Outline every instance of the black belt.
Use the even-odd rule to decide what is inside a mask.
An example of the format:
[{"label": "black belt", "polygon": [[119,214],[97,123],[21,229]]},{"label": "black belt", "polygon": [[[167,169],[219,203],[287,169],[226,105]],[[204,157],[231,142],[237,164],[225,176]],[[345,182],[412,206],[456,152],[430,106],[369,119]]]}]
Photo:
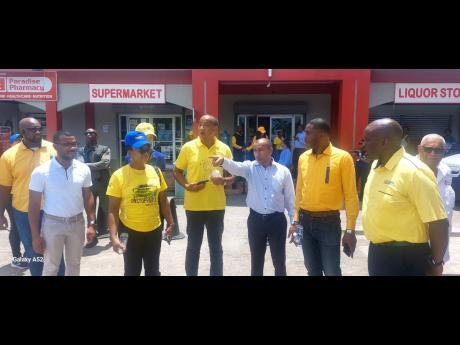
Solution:
[{"label": "black belt", "polygon": [[299,212],[309,216],[313,218],[331,218],[331,217],[335,218],[340,216],[340,212],[338,210],[330,211],[316,211],[318,212],[303,210],[305,209],[300,209]]},{"label": "black belt", "polygon": [[284,215],[282,212],[276,212],[268,214],[262,214],[257,212],[252,209],[250,209],[250,214],[257,217],[261,218],[262,220],[266,220],[275,217],[275,216]]}]

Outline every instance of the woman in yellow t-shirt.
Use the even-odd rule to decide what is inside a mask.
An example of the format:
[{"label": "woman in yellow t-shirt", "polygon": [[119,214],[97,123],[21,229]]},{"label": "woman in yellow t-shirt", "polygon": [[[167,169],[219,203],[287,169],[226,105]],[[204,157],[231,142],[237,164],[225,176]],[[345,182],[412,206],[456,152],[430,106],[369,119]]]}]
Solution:
[{"label": "woman in yellow t-shirt", "polygon": [[[109,199],[109,210],[108,221],[113,249],[116,253],[123,251],[124,257],[124,276],[140,276],[143,261],[146,276],[161,275],[159,268],[159,261],[162,237],[160,213],[160,204],[163,215],[167,221],[166,235],[169,242],[172,236],[174,224],[166,194],[167,186],[161,171],[147,164],[151,153],[151,145],[144,132],[132,131],[125,136],[125,144],[131,158],[130,163],[117,170],[110,179],[107,191]],[[116,234],[128,234],[126,249]]]}]

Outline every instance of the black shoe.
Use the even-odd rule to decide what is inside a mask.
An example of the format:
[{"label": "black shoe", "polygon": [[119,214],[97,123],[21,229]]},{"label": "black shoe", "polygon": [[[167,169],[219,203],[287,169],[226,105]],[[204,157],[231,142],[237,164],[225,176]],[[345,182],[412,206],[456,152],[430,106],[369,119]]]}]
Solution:
[{"label": "black shoe", "polygon": [[86,244],[85,247],[86,248],[91,248],[95,247],[98,243],[98,239],[96,236],[93,241]]}]

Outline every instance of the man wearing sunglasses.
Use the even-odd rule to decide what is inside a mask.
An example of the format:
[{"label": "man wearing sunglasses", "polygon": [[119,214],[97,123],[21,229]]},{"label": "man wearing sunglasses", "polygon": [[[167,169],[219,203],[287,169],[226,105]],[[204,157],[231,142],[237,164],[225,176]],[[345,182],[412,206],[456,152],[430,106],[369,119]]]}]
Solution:
[{"label": "man wearing sunglasses", "polygon": [[[43,258],[41,254],[34,251],[32,243],[32,235],[28,217],[29,195],[29,184],[32,172],[36,167],[50,160],[56,153],[52,143],[42,139],[42,129],[40,121],[31,117],[23,118],[19,123],[20,134],[23,136],[22,142],[10,148],[1,156],[0,161],[0,227],[7,227],[8,223],[4,215],[4,210],[12,193],[12,197],[13,215],[17,226],[21,241],[25,249],[25,256],[32,276],[41,276],[43,269]],[[59,275],[63,275],[65,269],[64,262],[62,259],[59,271]],[[44,213],[40,212],[40,217]]]},{"label": "man wearing sunglasses", "polygon": [[90,128],[85,131],[86,145],[79,148],[77,156],[79,160],[84,162],[91,170],[92,185],[91,190],[93,194],[94,200],[99,199],[99,204],[97,212],[97,235],[92,242],[90,242],[84,247],[89,248],[94,247],[98,242],[98,238],[104,238],[109,237],[107,221],[108,211],[108,199],[106,193],[107,188],[110,177],[110,164],[111,156],[110,147],[98,144],[98,134],[96,130]]},{"label": "man wearing sunglasses", "polygon": [[[437,183],[446,212],[448,216],[449,224],[448,232],[450,237],[452,230],[452,223],[453,209],[455,205],[455,192],[452,187],[452,176],[450,168],[446,164],[441,161],[448,149],[448,145],[443,137],[437,134],[427,134],[422,140],[418,148],[419,157],[421,161],[428,165],[435,175],[437,180]],[[444,263],[450,259],[448,246],[443,259]]]}]

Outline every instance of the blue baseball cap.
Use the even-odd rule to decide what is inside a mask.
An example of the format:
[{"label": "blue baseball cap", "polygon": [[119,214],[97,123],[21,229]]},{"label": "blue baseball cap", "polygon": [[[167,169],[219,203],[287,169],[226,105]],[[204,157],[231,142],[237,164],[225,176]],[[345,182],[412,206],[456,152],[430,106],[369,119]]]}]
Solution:
[{"label": "blue baseball cap", "polygon": [[125,139],[125,146],[128,146],[134,149],[139,149],[145,145],[150,145],[150,143],[144,133],[139,131],[130,131],[126,134]]},{"label": "blue baseball cap", "polygon": [[9,140],[10,144],[13,144],[20,136],[21,138],[21,134],[17,133],[11,135]]}]

